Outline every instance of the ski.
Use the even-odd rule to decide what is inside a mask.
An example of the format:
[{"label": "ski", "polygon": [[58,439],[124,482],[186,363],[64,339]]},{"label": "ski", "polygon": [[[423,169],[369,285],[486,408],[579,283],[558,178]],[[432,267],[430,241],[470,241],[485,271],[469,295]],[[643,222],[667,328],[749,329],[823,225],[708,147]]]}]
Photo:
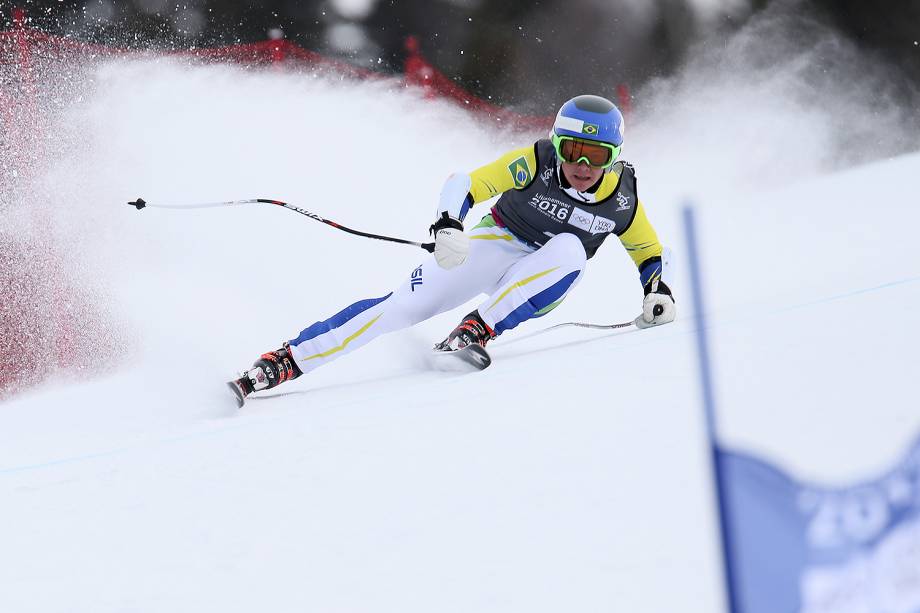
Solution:
[{"label": "ski", "polygon": [[453,359],[459,360],[471,366],[477,370],[483,370],[490,366],[492,361],[490,356],[486,349],[480,345],[476,344],[471,344],[457,350],[433,350],[434,355],[440,358],[445,358],[449,357]]},{"label": "ski", "polygon": [[[471,367],[478,371],[488,368],[492,362],[491,357],[483,346],[476,344],[471,344],[457,350],[443,350],[433,349],[431,353],[439,359],[449,358],[452,363],[460,362],[466,367]],[[241,379],[225,382],[236,402],[238,408],[243,408],[247,397],[249,393]]]},{"label": "ski", "polygon": [[242,385],[240,379],[231,381],[227,382],[227,384],[234,396],[236,400],[238,408],[243,408],[247,394]]}]

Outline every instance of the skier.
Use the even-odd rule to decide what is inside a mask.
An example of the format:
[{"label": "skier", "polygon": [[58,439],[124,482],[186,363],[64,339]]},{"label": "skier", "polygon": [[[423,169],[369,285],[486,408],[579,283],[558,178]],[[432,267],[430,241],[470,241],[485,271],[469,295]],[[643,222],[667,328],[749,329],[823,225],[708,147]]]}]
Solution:
[{"label": "skier", "polygon": [[[429,229],[435,240],[434,253],[414,269],[394,291],[382,297],[357,301],[328,319],[314,323],[277,350],[265,353],[231,385],[241,407],[248,393],[269,389],[310,371],[360,347],[382,334],[406,328],[456,307],[480,294],[488,296],[434,349],[453,352],[476,343],[483,347],[492,339],[531,318],[540,317],[558,306],[579,280],[587,262],[609,235],[616,235],[637,266],[644,294],[642,314],[634,323],[641,328],[668,323],[675,318],[674,300],[669,287],[668,251],[662,247],[637,197],[635,171],[629,163],[617,161],[623,142],[623,117],[613,102],[595,95],[580,95],[566,102],[559,110],[549,138],[511,152],[473,172],[452,174],[442,187],[435,221]],[[473,205],[500,195],[490,212],[467,234],[462,223]]]}]

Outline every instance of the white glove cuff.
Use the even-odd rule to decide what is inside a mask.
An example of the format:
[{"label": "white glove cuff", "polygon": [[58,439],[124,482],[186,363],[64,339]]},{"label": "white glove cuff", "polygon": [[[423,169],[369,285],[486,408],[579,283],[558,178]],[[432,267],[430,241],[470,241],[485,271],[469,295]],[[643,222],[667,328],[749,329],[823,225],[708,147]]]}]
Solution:
[{"label": "white glove cuff", "polygon": [[435,241],[434,256],[440,268],[450,269],[460,265],[466,260],[469,250],[470,238],[463,230],[452,228],[442,228],[435,233]]}]

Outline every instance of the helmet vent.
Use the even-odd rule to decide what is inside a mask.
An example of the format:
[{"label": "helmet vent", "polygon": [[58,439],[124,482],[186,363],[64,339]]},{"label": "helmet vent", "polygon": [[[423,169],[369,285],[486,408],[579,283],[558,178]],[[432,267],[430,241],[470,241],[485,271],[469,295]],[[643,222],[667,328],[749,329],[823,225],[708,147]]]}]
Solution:
[{"label": "helmet vent", "polygon": [[615,107],[612,102],[602,97],[593,95],[582,95],[573,99],[572,101],[578,109],[589,112],[601,114],[605,114]]}]

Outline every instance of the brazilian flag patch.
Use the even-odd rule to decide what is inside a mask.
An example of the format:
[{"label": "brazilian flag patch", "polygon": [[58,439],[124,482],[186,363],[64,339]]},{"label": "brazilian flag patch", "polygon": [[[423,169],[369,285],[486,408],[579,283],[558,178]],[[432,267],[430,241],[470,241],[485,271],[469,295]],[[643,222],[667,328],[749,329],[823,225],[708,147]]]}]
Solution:
[{"label": "brazilian flag patch", "polygon": [[523,188],[531,182],[532,176],[527,164],[526,158],[522,156],[512,162],[508,167],[509,171],[514,179],[514,184],[515,188]]},{"label": "brazilian flag patch", "polygon": [[582,133],[589,135],[597,135],[599,131],[599,126],[595,124],[591,124],[585,123],[582,129]]}]

